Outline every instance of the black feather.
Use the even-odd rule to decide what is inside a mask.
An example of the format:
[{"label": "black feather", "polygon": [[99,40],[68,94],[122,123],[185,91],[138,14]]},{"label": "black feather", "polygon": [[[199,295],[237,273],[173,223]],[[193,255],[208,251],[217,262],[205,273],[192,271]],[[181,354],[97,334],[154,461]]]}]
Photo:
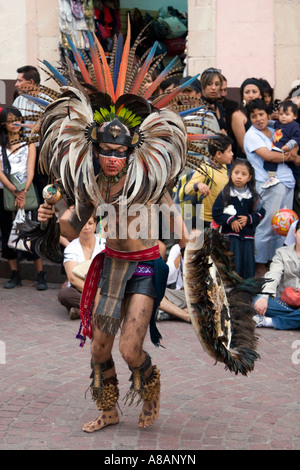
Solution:
[{"label": "black feather", "polygon": [[[43,230],[41,223],[33,221],[27,216],[25,217],[25,221],[17,225],[18,240],[23,240],[25,245],[30,252],[32,247],[38,256],[47,258],[56,263],[61,263],[63,260],[63,255],[59,241],[60,233],[59,223],[57,223],[57,217],[54,215],[49,221],[45,228]],[[30,243],[30,249],[29,246],[29,241]]]}]

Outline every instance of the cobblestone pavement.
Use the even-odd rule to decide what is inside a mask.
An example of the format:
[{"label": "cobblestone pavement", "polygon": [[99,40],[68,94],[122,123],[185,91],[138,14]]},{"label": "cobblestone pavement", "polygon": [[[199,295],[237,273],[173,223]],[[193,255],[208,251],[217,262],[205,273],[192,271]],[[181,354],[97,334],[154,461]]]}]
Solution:
[{"label": "cobblestone pavement", "polygon": [[[139,407],[126,407],[120,400],[120,407],[123,413],[119,424],[92,434],[87,434],[81,431],[82,424],[96,417],[97,411],[89,393],[85,394],[90,382],[90,349],[88,344],[81,350],[75,337],[80,321],[70,321],[64,308],[57,303],[58,284],[50,284],[48,291],[38,292],[31,281],[23,282],[23,286],[12,290],[3,289],[4,279],[0,279],[0,337],[2,350],[0,365],[0,450],[101,450],[117,451],[152,450],[259,450],[300,449],[300,416],[299,393],[300,361],[300,331],[278,331],[271,329],[260,329],[259,351],[261,358],[250,377],[236,376],[225,370],[222,364],[214,365],[213,360],[203,351],[190,324],[176,321],[159,322],[158,326],[163,337],[164,348],[155,348],[147,337],[145,348],[161,371],[162,379],[162,396],[160,417],[152,427],[142,430],[137,427]],[[120,356],[116,342],[114,352],[122,398],[129,387],[129,373]]]}]

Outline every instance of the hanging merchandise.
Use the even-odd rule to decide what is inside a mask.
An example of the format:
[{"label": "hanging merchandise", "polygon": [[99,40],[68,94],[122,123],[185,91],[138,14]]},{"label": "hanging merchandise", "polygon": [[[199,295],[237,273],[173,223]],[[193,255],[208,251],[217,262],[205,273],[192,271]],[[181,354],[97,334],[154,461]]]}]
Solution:
[{"label": "hanging merchandise", "polygon": [[82,4],[80,0],[70,0],[71,4],[71,6],[72,12],[75,18],[80,19],[84,18],[84,14]]},{"label": "hanging merchandise", "polygon": [[119,33],[120,27],[120,21],[119,14],[118,10],[114,8],[112,2],[105,2],[99,1],[97,6],[94,10],[95,14],[95,32],[97,37],[101,43],[105,51],[111,51],[113,46],[113,37]]},{"label": "hanging merchandise", "polygon": [[167,50],[167,55],[172,56],[177,56],[175,55],[181,56],[185,51],[186,43],[185,38],[181,37],[177,37],[179,38],[166,39],[164,40],[164,44]]},{"label": "hanging merchandise", "polygon": [[93,0],[84,0],[83,4],[83,8],[84,14],[86,18],[94,18],[94,11]]},{"label": "hanging merchandise", "polygon": [[185,23],[180,19],[178,15],[180,15],[178,11],[169,7],[167,12],[164,8],[159,9],[158,23],[160,23],[161,27],[165,29],[164,37],[168,39],[177,38],[184,36],[187,32],[187,27]]},{"label": "hanging merchandise", "polygon": [[59,26],[61,33],[70,34],[72,34],[72,12],[70,4],[68,0],[59,0],[60,13],[59,16]]}]

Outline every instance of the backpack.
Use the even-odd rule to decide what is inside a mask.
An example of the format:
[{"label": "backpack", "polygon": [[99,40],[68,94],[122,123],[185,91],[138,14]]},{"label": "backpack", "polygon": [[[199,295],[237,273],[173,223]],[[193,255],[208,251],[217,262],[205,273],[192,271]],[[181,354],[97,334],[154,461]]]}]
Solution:
[{"label": "backpack", "polygon": [[[196,217],[196,205],[201,204],[205,196],[204,196],[199,192],[194,195],[189,195],[185,194],[185,189],[187,185],[190,181],[197,170],[194,170],[189,173],[183,175],[179,178],[178,185],[174,189],[175,194],[174,201],[175,204],[180,206],[182,216],[184,216],[184,220],[188,221],[192,219],[192,224],[193,228],[195,227]],[[205,165],[205,170],[208,176],[205,178],[204,183],[211,189],[213,178],[213,169],[210,165]],[[189,210],[188,209],[183,207],[189,205],[190,205]]]}]

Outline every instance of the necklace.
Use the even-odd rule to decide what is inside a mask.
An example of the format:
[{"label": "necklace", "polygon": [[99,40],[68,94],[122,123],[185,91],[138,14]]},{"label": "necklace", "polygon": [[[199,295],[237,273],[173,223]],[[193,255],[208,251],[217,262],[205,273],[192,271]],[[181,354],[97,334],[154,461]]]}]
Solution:
[{"label": "necklace", "polygon": [[108,184],[117,183],[121,177],[127,173],[128,168],[127,164],[118,174],[113,176],[109,176],[105,175],[103,170],[101,167],[99,174],[98,179],[106,183],[106,185]]}]

